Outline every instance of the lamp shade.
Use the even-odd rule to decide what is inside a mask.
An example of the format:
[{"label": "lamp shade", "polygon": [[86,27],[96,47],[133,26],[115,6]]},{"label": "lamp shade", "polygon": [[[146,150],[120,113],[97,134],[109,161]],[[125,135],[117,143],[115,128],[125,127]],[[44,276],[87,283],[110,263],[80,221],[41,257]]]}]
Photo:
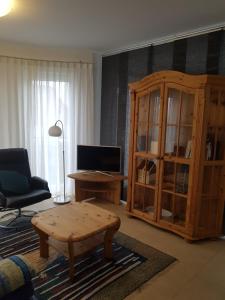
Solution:
[{"label": "lamp shade", "polygon": [[62,130],[59,126],[55,125],[51,127],[50,127],[48,131],[49,136],[57,137],[61,136],[62,132]]}]

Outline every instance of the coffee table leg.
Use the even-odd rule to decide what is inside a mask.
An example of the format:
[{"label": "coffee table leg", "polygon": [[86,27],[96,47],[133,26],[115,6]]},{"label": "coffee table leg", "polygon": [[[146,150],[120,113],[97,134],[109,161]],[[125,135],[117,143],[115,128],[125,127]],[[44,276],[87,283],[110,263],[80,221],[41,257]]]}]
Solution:
[{"label": "coffee table leg", "polygon": [[74,265],[75,261],[74,255],[73,242],[68,242],[68,246],[69,258],[69,276],[72,283],[74,280],[75,269]]},{"label": "coffee table leg", "polygon": [[114,234],[117,232],[120,226],[120,222],[119,224],[116,224],[118,225],[114,227],[107,230],[104,237],[104,257],[108,259],[112,259],[112,253],[113,255],[112,247],[112,243]]},{"label": "coffee table leg", "polygon": [[48,258],[49,256],[49,250],[48,239],[48,235],[40,231],[37,233],[39,234],[40,242],[40,256],[44,258]]}]

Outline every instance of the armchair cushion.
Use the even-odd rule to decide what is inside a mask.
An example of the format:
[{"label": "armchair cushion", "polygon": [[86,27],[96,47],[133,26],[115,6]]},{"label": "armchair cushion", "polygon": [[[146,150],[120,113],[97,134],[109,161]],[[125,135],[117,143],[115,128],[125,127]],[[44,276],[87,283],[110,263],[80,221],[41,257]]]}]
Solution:
[{"label": "armchair cushion", "polygon": [[0,182],[1,190],[5,196],[16,195],[24,194],[29,192],[30,189],[30,185],[28,181],[27,177],[15,171],[1,170],[0,171]]},{"label": "armchair cushion", "polygon": [[41,189],[37,189],[35,190],[31,190],[29,193],[21,195],[13,196],[8,196],[7,199],[5,207],[8,208],[13,208],[15,209],[20,208],[37,203],[43,200],[43,199],[47,199],[51,198],[51,193],[47,190]]},{"label": "armchair cushion", "polygon": [[31,188],[34,189],[44,189],[49,191],[48,182],[45,180],[37,176],[33,176],[31,179]]},{"label": "armchair cushion", "polygon": [[9,294],[25,285],[30,283],[32,278],[35,274],[36,273],[34,269],[28,261],[21,255],[17,255],[1,260],[0,261],[0,299],[6,295]]}]

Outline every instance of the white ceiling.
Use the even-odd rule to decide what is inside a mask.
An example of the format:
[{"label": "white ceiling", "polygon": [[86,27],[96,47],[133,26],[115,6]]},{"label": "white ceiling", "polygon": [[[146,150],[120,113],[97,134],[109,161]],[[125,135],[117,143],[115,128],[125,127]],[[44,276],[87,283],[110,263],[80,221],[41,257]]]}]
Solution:
[{"label": "white ceiling", "polygon": [[191,31],[198,28],[202,28],[216,24],[225,24],[225,0],[126,0],[15,0],[14,8],[11,14],[0,19],[0,39],[9,42],[16,42],[42,46],[78,48],[87,48],[96,51],[103,52],[120,48],[125,48],[131,45],[187,31]]}]

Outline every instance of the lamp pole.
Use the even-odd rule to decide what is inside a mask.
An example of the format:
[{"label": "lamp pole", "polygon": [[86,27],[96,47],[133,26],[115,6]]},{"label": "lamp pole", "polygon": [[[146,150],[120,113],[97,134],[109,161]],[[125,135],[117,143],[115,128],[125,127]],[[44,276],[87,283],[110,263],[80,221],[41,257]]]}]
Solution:
[{"label": "lamp pole", "polygon": [[64,145],[64,131],[63,122],[61,120],[57,120],[55,124],[56,127],[58,122],[59,123],[60,123],[62,128],[62,132],[63,144],[63,148],[62,152],[63,156],[63,188],[64,202],[66,201],[65,188],[65,153],[64,148],[65,150]]},{"label": "lamp pole", "polygon": [[[54,202],[59,204],[62,203],[67,203],[71,201],[68,199],[66,199],[65,182],[65,146],[64,129],[63,123],[61,120],[57,120],[54,125],[55,126],[50,127],[48,131],[49,135],[54,137],[58,137],[62,136],[63,140],[63,152],[62,150],[63,158],[63,201],[54,200]],[[56,125],[59,123],[62,125],[60,126]]]}]

